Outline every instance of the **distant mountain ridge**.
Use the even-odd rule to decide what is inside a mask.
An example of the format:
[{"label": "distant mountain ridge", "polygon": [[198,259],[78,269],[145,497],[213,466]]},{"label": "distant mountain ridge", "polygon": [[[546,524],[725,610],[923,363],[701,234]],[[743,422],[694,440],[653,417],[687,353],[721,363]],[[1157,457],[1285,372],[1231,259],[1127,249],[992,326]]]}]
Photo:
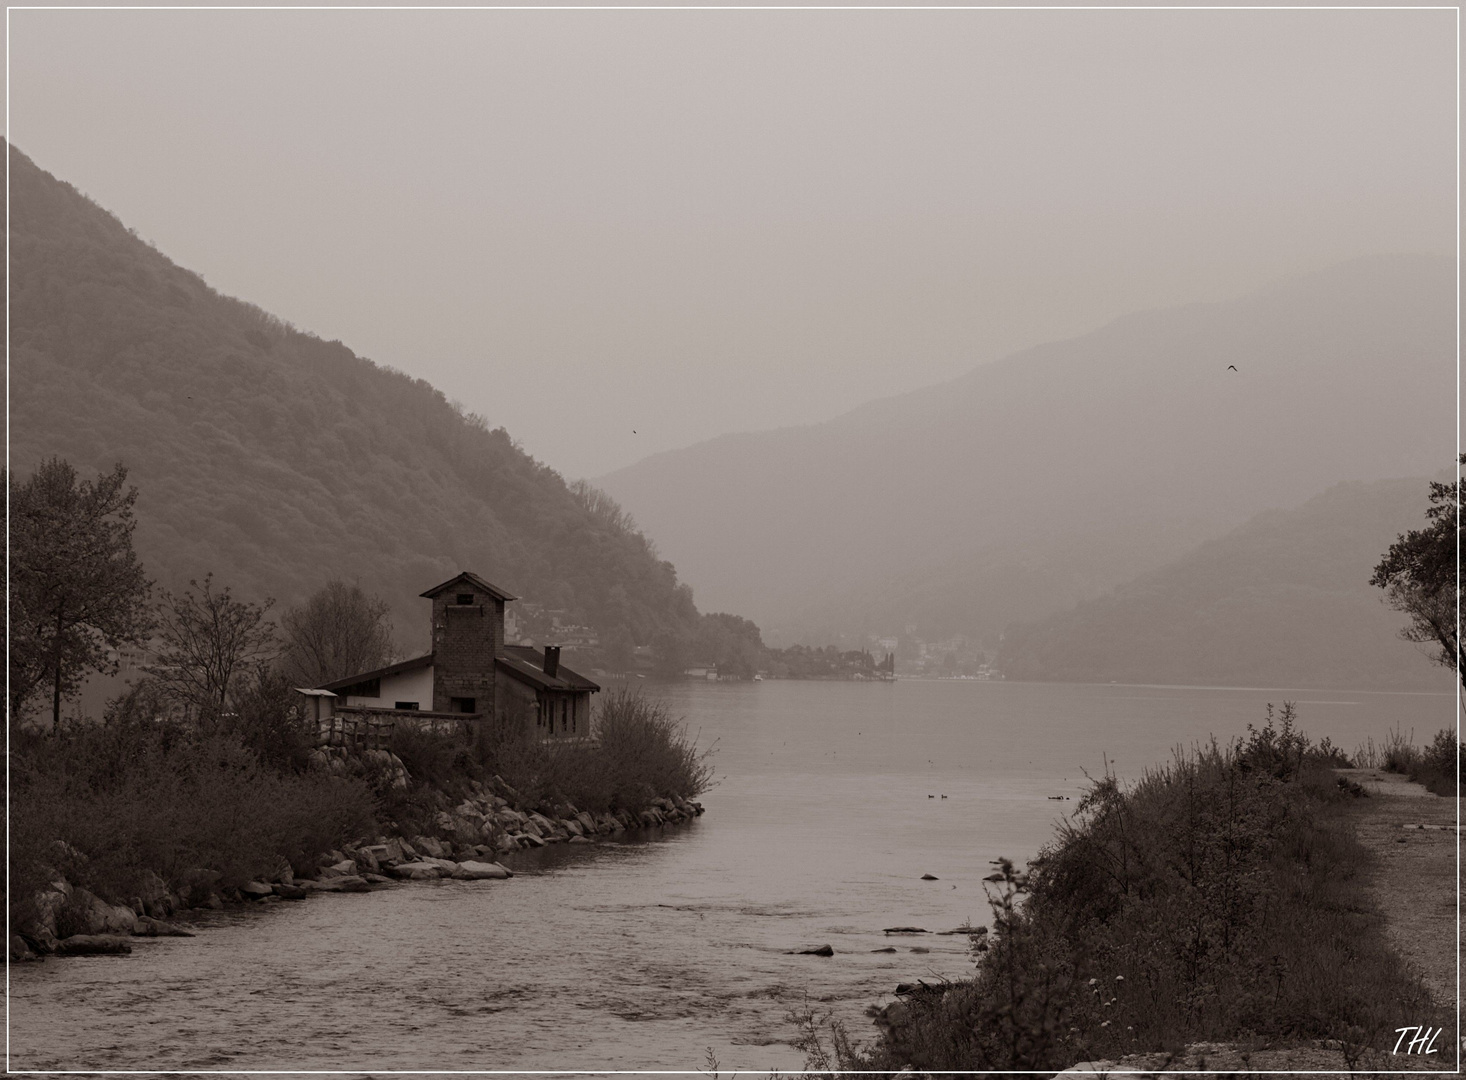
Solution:
[{"label": "distant mountain ridge", "polygon": [[869,404],[825,424],[717,439],[654,456],[598,480],[647,529],[705,601],[752,617],[775,642],[914,630],[927,639],[958,633],[994,639],[1008,623],[1059,611],[1160,565],[1268,507],[1295,505],[1338,481],[1433,473],[1454,460],[1455,270],[1450,260],[1421,254],[1363,258],[1280,282],[1240,299],[1134,314],[1081,337],[1042,345],[976,368],[952,382]]},{"label": "distant mountain ridge", "polygon": [[347,347],[299,332],[251,305],[221,295],[133,235],[118,220],[11,148],[11,464],[22,477],[52,454],[69,460],[85,475],[123,461],[138,489],[136,546],[151,576],[172,589],[209,571],[244,598],[295,603],[332,576],[355,581],[390,604],[403,648],[426,647],[429,616],[418,592],[467,568],[514,593],[630,643],[692,635],[698,617],[689,591],[647,541],[606,501],[576,496],[559,474],[522,453],[508,433],[461,414],[431,385],[356,356]]},{"label": "distant mountain ridge", "polygon": [[1009,627],[996,662],[1006,677],[1024,680],[1355,688],[1451,691],[1454,674],[1432,663],[1427,650],[1397,637],[1407,619],[1383,603],[1383,592],[1368,585],[1371,572],[1397,534],[1424,522],[1426,478],[1338,484],[1295,509],[1266,511],[1222,537],[1204,543],[1181,558],[1093,600],[1039,622]]}]

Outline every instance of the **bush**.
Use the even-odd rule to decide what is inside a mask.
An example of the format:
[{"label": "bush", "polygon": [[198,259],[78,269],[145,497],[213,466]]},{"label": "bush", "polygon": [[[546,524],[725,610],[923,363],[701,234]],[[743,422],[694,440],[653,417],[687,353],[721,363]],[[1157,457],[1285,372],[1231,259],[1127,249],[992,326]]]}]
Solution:
[{"label": "bush", "polygon": [[[563,742],[537,738],[528,723],[512,723],[483,731],[473,752],[483,771],[500,776],[520,793],[527,807],[551,808],[566,801],[593,813],[619,809],[640,810],[659,797],[695,798],[712,784],[711,750],[701,750],[687,737],[684,722],[672,718],[663,705],[632,691],[611,692],[595,714],[590,739]],[[464,774],[466,766],[448,767],[441,748],[434,767]]]},{"label": "bush", "polygon": [[220,871],[222,886],[235,886],[270,871],[282,856],[296,865],[312,863],[317,854],[374,830],[374,797],[364,783],[318,773],[292,774],[272,770],[235,738],[224,734],[205,736],[166,722],[147,725],[75,725],[54,736],[12,732],[12,899],[24,899],[56,872],[115,903],[140,894],[146,873],[154,872],[175,888],[194,867]]},{"label": "bush", "polygon": [[1439,796],[1454,797],[1458,795],[1458,770],[1466,766],[1466,748],[1459,743],[1455,732],[1448,728],[1439,730],[1428,746],[1423,748],[1414,745],[1413,730],[1408,736],[1398,727],[1390,731],[1381,745],[1369,739],[1356,751],[1355,758],[1359,766],[1404,774]]},{"label": "bush", "polygon": [[1213,743],[1182,753],[1126,790],[1108,773],[1094,783],[1058,836],[1022,874],[1004,860],[992,876],[993,933],[980,943],[976,975],[940,993],[907,998],[905,1021],[889,1028],[879,1045],[851,1056],[853,1068],[959,1070],[1061,1069],[1076,1061],[1175,1049],[1199,1041],[1272,1041],[1326,1039],[1387,1050],[1401,1011],[1445,1027],[1446,1017],[1385,943],[1381,918],[1364,895],[1357,869],[1366,857],[1341,810],[1350,796],[1340,790],[1329,767],[1338,752],[1314,746],[1293,727],[1294,711],[1286,706],[1276,727],[1270,709],[1266,724],[1226,748]]}]

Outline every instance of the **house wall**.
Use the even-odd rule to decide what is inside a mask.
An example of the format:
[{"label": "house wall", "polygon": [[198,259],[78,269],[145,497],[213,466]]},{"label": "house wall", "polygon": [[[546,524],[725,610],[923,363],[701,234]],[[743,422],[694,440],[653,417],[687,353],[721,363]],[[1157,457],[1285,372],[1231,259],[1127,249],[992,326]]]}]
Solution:
[{"label": "house wall", "polygon": [[[433,598],[432,635],[435,674],[431,707],[437,711],[452,711],[452,698],[474,698],[476,711],[487,712],[496,701],[495,659],[503,649],[504,602],[478,592],[468,583],[448,587]],[[472,595],[474,601],[466,606],[455,603],[459,594]]]},{"label": "house wall", "polygon": [[419,710],[427,710],[434,707],[433,665],[381,679],[378,697],[348,696],[342,704],[394,709],[398,701],[417,701]]},{"label": "house wall", "polygon": [[505,676],[498,679],[496,684],[495,713],[496,719],[505,722],[517,722],[523,725],[528,732],[538,734],[543,733],[537,725],[537,695],[535,689],[515,679]]}]

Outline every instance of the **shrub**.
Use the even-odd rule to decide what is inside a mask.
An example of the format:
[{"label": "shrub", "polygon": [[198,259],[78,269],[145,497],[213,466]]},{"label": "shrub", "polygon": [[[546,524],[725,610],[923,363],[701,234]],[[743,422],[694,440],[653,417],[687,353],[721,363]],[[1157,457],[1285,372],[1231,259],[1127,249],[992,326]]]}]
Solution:
[{"label": "shrub", "polygon": [[[145,874],[153,871],[174,887],[194,867],[220,871],[222,885],[233,886],[270,871],[282,856],[297,865],[374,828],[374,798],[364,783],[318,773],[282,773],[269,768],[237,739],[224,734],[203,736],[170,723],[146,725],[76,725],[55,736],[12,733],[12,899],[24,899],[56,871],[108,899],[121,903],[140,893]],[[57,850],[74,854],[58,860]]]},{"label": "shrub", "polygon": [[1382,936],[1382,920],[1363,893],[1357,868],[1366,857],[1342,812],[1348,800],[1328,767],[1337,751],[1313,746],[1294,726],[1291,706],[1240,741],[1196,747],[1126,789],[1108,772],[1092,786],[1058,836],[1021,875],[1003,861],[992,876],[993,933],[981,944],[975,976],[940,993],[907,998],[904,1022],[891,1026],[878,1044],[855,1055],[861,1068],[934,1070],[1060,1069],[1076,1061],[1176,1049],[1193,1042],[1329,1039],[1386,1050],[1401,1010],[1444,1027],[1446,1018],[1417,979],[1407,973]]}]

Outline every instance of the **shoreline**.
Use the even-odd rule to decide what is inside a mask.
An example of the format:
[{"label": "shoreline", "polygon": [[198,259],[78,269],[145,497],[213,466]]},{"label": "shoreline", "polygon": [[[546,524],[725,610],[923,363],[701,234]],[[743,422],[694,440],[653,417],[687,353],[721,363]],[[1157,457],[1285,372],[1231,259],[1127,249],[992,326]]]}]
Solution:
[{"label": "shoreline", "polygon": [[[185,871],[173,887],[152,871],[145,871],[143,894],[125,903],[112,903],[58,875],[34,898],[35,917],[20,925],[12,925],[9,943],[10,962],[39,962],[48,956],[121,955],[131,953],[131,937],[196,936],[190,928],[168,920],[189,912],[307,899],[312,893],[372,891],[386,885],[449,878],[459,880],[505,880],[515,873],[497,860],[523,850],[558,844],[591,845],[600,839],[691,822],[704,813],[702,803],[676,796],[656,798],[638,812],[623,809],[594,815],[567,802],[550,808],[550,814],[515,808],[519,793],[496,775],[489,783],[473,782],[469,796],[434,818],[437,835],[386,835],[318,854],[314,866],[296,867],[281,856],[272,871],[237,885],[221,885],[221,872],[201,867]],[[57,853],[70,859],[80,855],[68,846]]]}]

